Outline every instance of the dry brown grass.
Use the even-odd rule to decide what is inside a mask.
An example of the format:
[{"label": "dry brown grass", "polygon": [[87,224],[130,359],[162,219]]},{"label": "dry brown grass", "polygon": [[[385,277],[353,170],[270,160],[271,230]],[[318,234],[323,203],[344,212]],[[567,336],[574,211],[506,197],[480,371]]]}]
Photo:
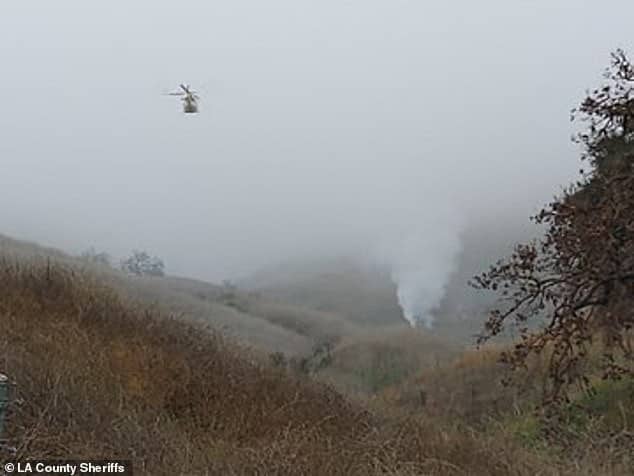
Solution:
[{"label": "dry brown grass", "polygon": [[387,387],[397,386],[413,376],[420,374],[422,369],[433,368],[458,353],[457,349],[423,331],[401,326],[387,326],[372,329],[344,337],[334,350],[332,364],[318,374],[321,378],[332,383],[347,394],[375,395]]},{"label": "dry brown grass", "polygon": [[[508,367],[500,362],[501,352],[507,348],[502,345],[491,344],[483,348],[465,350],[434,366],[426,366],[414,377],[397,387],[388,389],[380,396],[391,405],[402,408],[421,408],[421,391],[425,394],[426,403],[422,411],[476,426],[489,423],[492,419],[533,410],[541,401],[542,393],[546,370],[543,357],[534,357],[526,370],[511,375]],[[505,385],[502,381],[512,376],[513,385]]]},{"label": "dry brown grass", "polygon": [[[131,457],[139,474],[160,475],[244,474],[369,475],[509,475],[564,474],[562,467],[550,467],[507,439],[495,438],[449,426],[429,417],[386,418],[374,415],[327,387],[255,364],[217,335],[132,305],[90,276],[59,265],[26,264],[6,260],[0,263],[0,369],[15,381],[14,403],[10,409],[8,440],[17,447],[19,457]],[[594,474],[589,470],[568,474]]]}]

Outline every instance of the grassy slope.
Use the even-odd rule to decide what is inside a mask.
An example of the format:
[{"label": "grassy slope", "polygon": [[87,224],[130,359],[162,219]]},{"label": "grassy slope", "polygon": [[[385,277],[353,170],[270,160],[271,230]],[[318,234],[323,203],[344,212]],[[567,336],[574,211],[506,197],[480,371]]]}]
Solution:
[{"label": "grassy slope", "polygon": [[279,324],[217,299],[211,294],[204,294],[200,290],[207,286],[212,290],[217,287],[202,282],[171,277],[165,278],[125,278],[119,275],[115,283],[120,292],[132,298],[154,305],[163,310],[177,315],[185,319],[208,325],[230,336],[235,340],[265,352],[281,348],[291,354],[308,352],[312,345],[311,339]]},{"label": "grassy slope", "polygon": [[[620,409],[630,396],[630,389],[603,389],[593,401],[598,408],[612,409],[585,420],[573,412],[574,422],[586,438],[573,461],[520,447],[517,441],[541,442],[536,436],[537,424],[528,412],[516,411],[518,399],[526,404],[526,395],[506,391],[499,386],[499,369],[495,361],[496,351],[463,354],[450,364],[444,363],[456,350],[428,336],[405,333],[398,327],[388,332],[344,335],[334,354],[334,365],[321,376],[337,383],[337,387],[373,393],[369,406],[351,402],[329,387],[257,364],[246,352],[193,322],[166,320],[157,310],[170,304],[177,310],[182,303],[173,299],[177,294],[218,305],[218,286],[184,280],[125,280],[118,276],[77,270],[82,264],[60,253],[5,239],[0,241],[0,253],[8,251],[15,257],[0,264],[0,323],[0,370],[14,378],[20,403],[11,407],[10,439],[22,456],[132,456],[143,474],[532,474],[630,474],[632,459],[618,440],[611,455],[591,450],[596,442],[593,431],[604,420],[604,436],[624,416]],[[245,305],[285,305],[255,296],[243,295],[227,309]],[[65,264],[47,267],[46,261],[29,265],[24,257],[32,257],[34,249]],[[166,300],[162,306],[139,305],[137,298],[145,291],[150,302]],[[422,387],[429,394],[427,407],[421,411],[419,394]],[[415,377],[416,367],[425,368],[423,381]],[[468,430],[466,423],[481,429]],[[270,324],[261,314],[257,319]]]},{"label": "grassy slope", "polygon": [[[560,459],[573,462],[580,468],[611,474],[634,474],[634,392],[634,380],[629,377],[617,382],[603,381],[598,375],[591,379],[591,387],[586,390],[571,388],[570,403],[557,411],[550,420],[539,417],[536,411],[543,395],[541,385],[546,381],[548,356],[533,357],[526,369],[512,376],[515,384],[507,386],[502,383],[502,377],[512,377],[500,362],[500,352],[505,348],[495,344],[482,349],[466,351],[439,365],[422,371],[419,375],[394,387],[384,389],[377,397],[383,405],[407,411],[415,411],[440,417],[445,421],[459,422],[484,433],[502,434],[534,450],[547,460]],[[601,350],[598,344],[592,352],[591,367],[600,360]],[[421,407],[421,391],[425,391],[426,405]]]},{"label": "grassy slope", "polygon": [[[383,325],[404,325],[390,282],[381,275],[361,270],[356,264],[346,262],[334,271],[330,267],[331,263],[312,263],[313,268],[302,275],[312,277],[306,281],[298,279],[296,286],[292,284],[295,274],[260,275],[257,281],[271,283],[271,288],[263,291],[232,289],[199,280],[170,276],[162,278],[130,277],[108,267],[95,265],[52,249],[0,235],[0,254],[28,260],[35,258],[44,261],[50,258],[95,273],[105,279],[123,295],[187,319],[222,330],[233,339],[264,352],[281,351],[289,355],[307,355],[316,342],[327,340],[333,342],[362,333],[370,326],[378,332]],[[330,283],[329,278],[333,273],[338,277]],[[287,283],[286,291],[282,287],[282,281]],[[368,315],[368,322],[362,319]],[[378,316],[387,316],[384,320]]]},{"label": "grassy slope", "polygon": [[174,277],[158,278],[131,278],[108,267],[90,264],[56,250],[0,235],[0,255],[13,257],[17,259],[45,261],[52,258],[59,262],[97,274],[126,296],[188,319],[220,329],[234,339],[263,351],[281,350],[289,354],[304,354],[309,352],[315,340],[330,335],[341,336],[353,331],[353,326],[337,315],[329,315],[301,307],[262,298],[249,293],[238,292],[236,299],[227,300],[223,287],[196,280]]},{"label": "grassy slope", "polygon": [[427,334],[423,331],[399,327],[379,328],[344,338],[332,353],[332,364],[318,374],[320,378],[332,383],[347,394],[369,395],[373,396],[390,387],[398,386],[420,373],[422,369],[431,369],[454,356],[459,352],[458,348]]},{"label": "grassy slope", "polygon": [[0,317],[3,331],[0,335],[0,367],[14,379],[17,402],[10,409],[8,440],[17,447],[18,457],[96,457],[105,456],[133,457],[139,474],[319,474],[489,474],[493,475],[534,474],[538,464],[525,451],[501,441],[439,427],[437,423],[410,418],[404,421],[382,419],[349,402],[331,388],[258,365],[243,357],[239,349],[225,343],[220,337],[181,321],[166,319],[151,311],[131,305],[88,274],[60,266],[25,265],[4,261],[0,266]]}]

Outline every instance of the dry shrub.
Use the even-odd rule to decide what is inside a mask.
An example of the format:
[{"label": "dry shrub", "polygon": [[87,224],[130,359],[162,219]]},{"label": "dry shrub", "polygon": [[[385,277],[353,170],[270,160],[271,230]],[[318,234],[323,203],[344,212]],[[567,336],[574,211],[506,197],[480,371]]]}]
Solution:
[{"label": "dry shrub", "polygon": [[139,475],[261,474],[454,475],[465,474],[500,475],[557,474],[505,439],[500,440],[449,427],[437,420],[413,418],[388,420],[373,415],[326,386],[258,365],[220,336],[129,303],[91,277],[60,265],[27,264],[6,260],[0,263],[0,369],[15,381],[14,398],[10,410],[7,435],[19,458],[132,457]]},{"label": "dry shrub", "polygon": [[535,356],[521,373],[517,372],[517,385],[507,385],[505,381],[511,375],[500,360],[505,347],[498,345],[489,345],[480,349],[467,350],[448,363],[426,370],[402,389],[397,403],[404,406],[413,406],[420,405],[420,393],[425,391],[426,401],[425,411],[474,425],[486,424],[493,418],[502,417],[512,413],[533,409],[541,394],[546,372],[545,356]]},{"label": "dry shrub", "polygon": [[[360,410],[353,408],[334,391],[302,382],[263,368],[239,355],[238,350],[223,341],[221,337],[174,320],[136,309],[90,277],[59,266],[27,265],[5,261],[0,268],[0,317],[3,331],[0,335],[0,367],[16,381],[15,399],[22,403],[11,407],[9,440],[18,448],[19,456],[132,455],[147,463],[173,459],[173,452],[185,452],[203,433],[212,431],[217,439],[238,442],[271,437],[294,421],[315,425],[327,415],[334,417],[321,427],[333,434],[355,432]],[[175,447],[179,440],[187,445],[181,448]]]},{"label": "dry shrub", "polygon": [[333,383],[339,389],[349,394],[371,395],[379,393],[390,387],[398,385],[414,375],[420,374],[421,369],[434,367],[454,354],[456,350],[444,342],[422,331],[402,326],[377,328],[372,331],[344,337],[334,350],[332,365],[319,374],[322,378]]}]

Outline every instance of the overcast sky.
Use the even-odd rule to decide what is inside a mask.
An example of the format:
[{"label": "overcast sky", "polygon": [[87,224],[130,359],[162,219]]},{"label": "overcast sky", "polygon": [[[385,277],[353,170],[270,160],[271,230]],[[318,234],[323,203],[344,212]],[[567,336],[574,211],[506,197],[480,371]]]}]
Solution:
[{"label": "overcast sky", "polygon": [[[570,142],[569,110],[581,100],[585,89],[598,85],[612,49],[622,47],[634,54],[634,1],[534,0],[465,1],[343,0],[120,1],[20,0],[0,3],[0,232],[77,252],[91,245],[119,257],[136,247],[164,257],[171,272],[211,279],[238,276],[280,259],[318,252],[335,252],[378,247],[388,257],[400,250],[400,237],[428,235],[418,246],[430,253],[444,242],[464,222],[514,209],[528,214],[576,175],[578,150]],[[200,115],[183,115],[178,98],[163,95],[182,82],[190,83],[202,96]]]}]

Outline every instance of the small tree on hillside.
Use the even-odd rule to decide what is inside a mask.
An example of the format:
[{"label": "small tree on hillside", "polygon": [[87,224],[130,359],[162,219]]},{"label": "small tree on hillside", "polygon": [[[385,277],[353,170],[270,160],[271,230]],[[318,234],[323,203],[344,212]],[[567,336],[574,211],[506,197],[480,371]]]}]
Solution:
[{"label": "small tree on hillside", "polygon": [[[583,159],[590,166],[587,172],[581,171],[581,178],[535,217],[533,221],[546,226],[546,234],[541,240],[517,246],[511,257],[500,261],[471,282],[477,288],[500,291],[508,304],[493,311],[489,316],[481,342],[501,333],[510,320],[520,325],[521,337],[512,350],[504,354],[503,359],[514,368],[524,367],[530,355],[544,353],[548,355],[549,386],[546,390],[547,403],[565,399],[567,386],[573,382],[588,384],[586,360],[593,341],[603,339],[603,369],[605,378],[618,378],[633,371],[634,356],[631,332],[634,325],[634,68],[622,50],[613,55],[612,66],[606,70],[607,85],[591,92],[578,109],[573,111],[573,119],[580,119],[589,126],[576,138],[584,147]],[[537,328],[530,324],[536,321],[540,324]]]},{"label": "small tree on hillside", "polygon": [[131,255],[131,256],[121,262],[121,269],[129,274],[137,276],[157,276],[161,277],[165,275],[165,266],[163,262],[160,258],[150,256],[147,252],[143,251],[134,250]]}]

